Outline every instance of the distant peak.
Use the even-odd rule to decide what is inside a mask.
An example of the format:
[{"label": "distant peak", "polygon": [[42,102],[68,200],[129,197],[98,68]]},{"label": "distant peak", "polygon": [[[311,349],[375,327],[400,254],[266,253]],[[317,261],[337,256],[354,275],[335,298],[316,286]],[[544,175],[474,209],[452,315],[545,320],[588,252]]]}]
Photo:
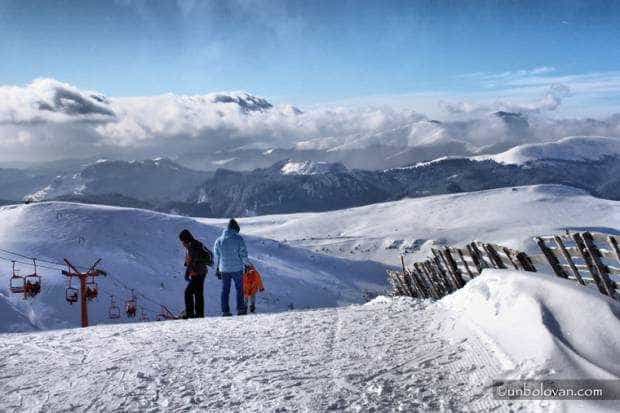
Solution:
[{"label": "distant peak", "polygon": [[270,102],[263,98],[252,95],[246,92],[227,92],[225,93],[217,93],[213,95],[212,100],[213,103],[233,103],[238,105],[240,109],[247,112],[258,111],[264,111],[273,108],[273,106]]}]

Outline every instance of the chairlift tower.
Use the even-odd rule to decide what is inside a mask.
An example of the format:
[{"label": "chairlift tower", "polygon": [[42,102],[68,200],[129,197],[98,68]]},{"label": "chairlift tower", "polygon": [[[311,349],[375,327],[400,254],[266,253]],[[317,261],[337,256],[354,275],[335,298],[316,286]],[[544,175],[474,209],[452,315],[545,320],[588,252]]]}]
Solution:
[{"label": "chairlift tower", "polygon": [[107,274],[104,270],[96,268],[102,259],[98,259],[86,272],[81,272],[71,263],[65,258],[64,261],[68,266],[68,270],[62,270],[62,274],[68,277],[77,277],[80,281],[81,327],[88,327],[89,323],[88,314],[88,305],[89,297],[87,283],[88,279],[91,278],[90,284],[93,285],[95,277],[102,276],[106,276]]}]

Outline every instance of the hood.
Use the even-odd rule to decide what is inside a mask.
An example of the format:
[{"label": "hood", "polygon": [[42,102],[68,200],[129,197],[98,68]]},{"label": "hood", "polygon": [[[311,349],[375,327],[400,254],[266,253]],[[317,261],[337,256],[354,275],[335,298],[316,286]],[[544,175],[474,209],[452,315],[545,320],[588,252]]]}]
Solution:
[{"label": "hood", "polygon": [[227,228],[225,229],[224,229],[222,233],[222,237],[227,238],[229,238],[234,237],[238,235],[238,232],[234,230]]}]

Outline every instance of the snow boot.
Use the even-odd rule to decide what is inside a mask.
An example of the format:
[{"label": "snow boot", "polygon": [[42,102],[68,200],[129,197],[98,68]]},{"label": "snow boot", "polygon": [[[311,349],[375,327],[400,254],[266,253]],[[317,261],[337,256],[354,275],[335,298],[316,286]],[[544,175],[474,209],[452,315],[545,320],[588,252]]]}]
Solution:
[{"label": "snow boot", "polygon": [[253,304],[251,304],[249,309],[250,313],[255,313],[256,309],[255,305]]},{"label": "snow boot", "polygon": [[230,312],[226,312],[221,315],[224,317],[231,317],[232,315]]}]

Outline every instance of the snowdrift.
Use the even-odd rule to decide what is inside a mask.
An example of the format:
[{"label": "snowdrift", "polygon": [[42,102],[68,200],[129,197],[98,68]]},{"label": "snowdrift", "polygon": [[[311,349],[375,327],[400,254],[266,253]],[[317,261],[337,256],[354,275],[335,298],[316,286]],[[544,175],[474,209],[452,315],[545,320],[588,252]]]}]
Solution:
[{"label": "snowdrift", "polygon": [[472,158],[478,160],[490,159],[503,164],[512,164],[521,165],[530,161],[545,160],[565,160],[572,161],[597,160],[607,156],[620,156],[620,138],[608,137],[584,136],[577,136],[573,137],[569,137],[553,142],[537,143],[520,145],[498,154],[494,155],[483,155]]},{"label": "snowdrift", "polygon": [[[330,212],[274,215],[245,218],[241,220],[246,232],[318,251],[351,259],[372,260],[398,266],[400,254],[405,254],[407,261],[424,259],[435,245],[460,245],[476,240],[496,243],[516,249],[540,253],[531,238],[536,235],[557,233],[569,229],[620,233],[620,202],[596,198],[579,189],[560,185],[536,185],[402,200]],[[201,222],[223,226],[226,221],[214,219],[200,219]]]},{"label": "snowdrift", "polygon": [[620,379],[620,303],[606,297],[591,289],[579,286],[574,282],[542,273],[530,274],[516,271],[500,270],[485,270],[481,276],[473,280],[460,290],[444,298],[438,303],[458,315],[460,320],[473,326],[476,332],[487,339],[489,346],[496,348],[497,353],[504,362],[506,378],[519,379],[553,378],[576,379],[588,378],[599,379]]},{"label": "snowdrift", "polygon": [[[212,246],[221,229],[188,218],[135,209],[83,205],[53,202],[0,208],[0,248],[55,261],[62,261],[65,257],[82,266],[90,265],[96,258],[102,258],[101,267],[133,289],[178,312],[183,306],[183,269],[184,251],[178,240],[180,229],[187,228],[208,245]],[[267,291],[258,296],[258,309],[263,312],[282,311],[292,308],[315,308],[363,302],[365,290],[380,292],[385,288],[385,266],[379,263],[354,261],[331,257],[284,245],[276,241],[247,237],[250,258],[263,275]],[[8,293],[8,286],[11,268],[8,262],[0,260],[0,306],[10,305],[11,310],[1,312],[0,331],[29,330],[34,325],[43,329],[79,326],[79,307],[68,305],[65,299],[66,279],[57,270],[39,269],[43,279],[43,292],[32,301]],[[205,289],[206,309],[207,315],[220,315],[220,283],[211,272],[208,277]],[[104,293],[90,307],[91,324],[106,323],[110,297]],[[102,278],[97,281],[101,288],[115,295],[117,303],[122,305],[129,296],[129,291],[121,288],[111,279]],[[138,302],[152,320],[159,310],[157,305],[138,296]],[[18,264],[24,274],[32,272],[31,266]]]}]

